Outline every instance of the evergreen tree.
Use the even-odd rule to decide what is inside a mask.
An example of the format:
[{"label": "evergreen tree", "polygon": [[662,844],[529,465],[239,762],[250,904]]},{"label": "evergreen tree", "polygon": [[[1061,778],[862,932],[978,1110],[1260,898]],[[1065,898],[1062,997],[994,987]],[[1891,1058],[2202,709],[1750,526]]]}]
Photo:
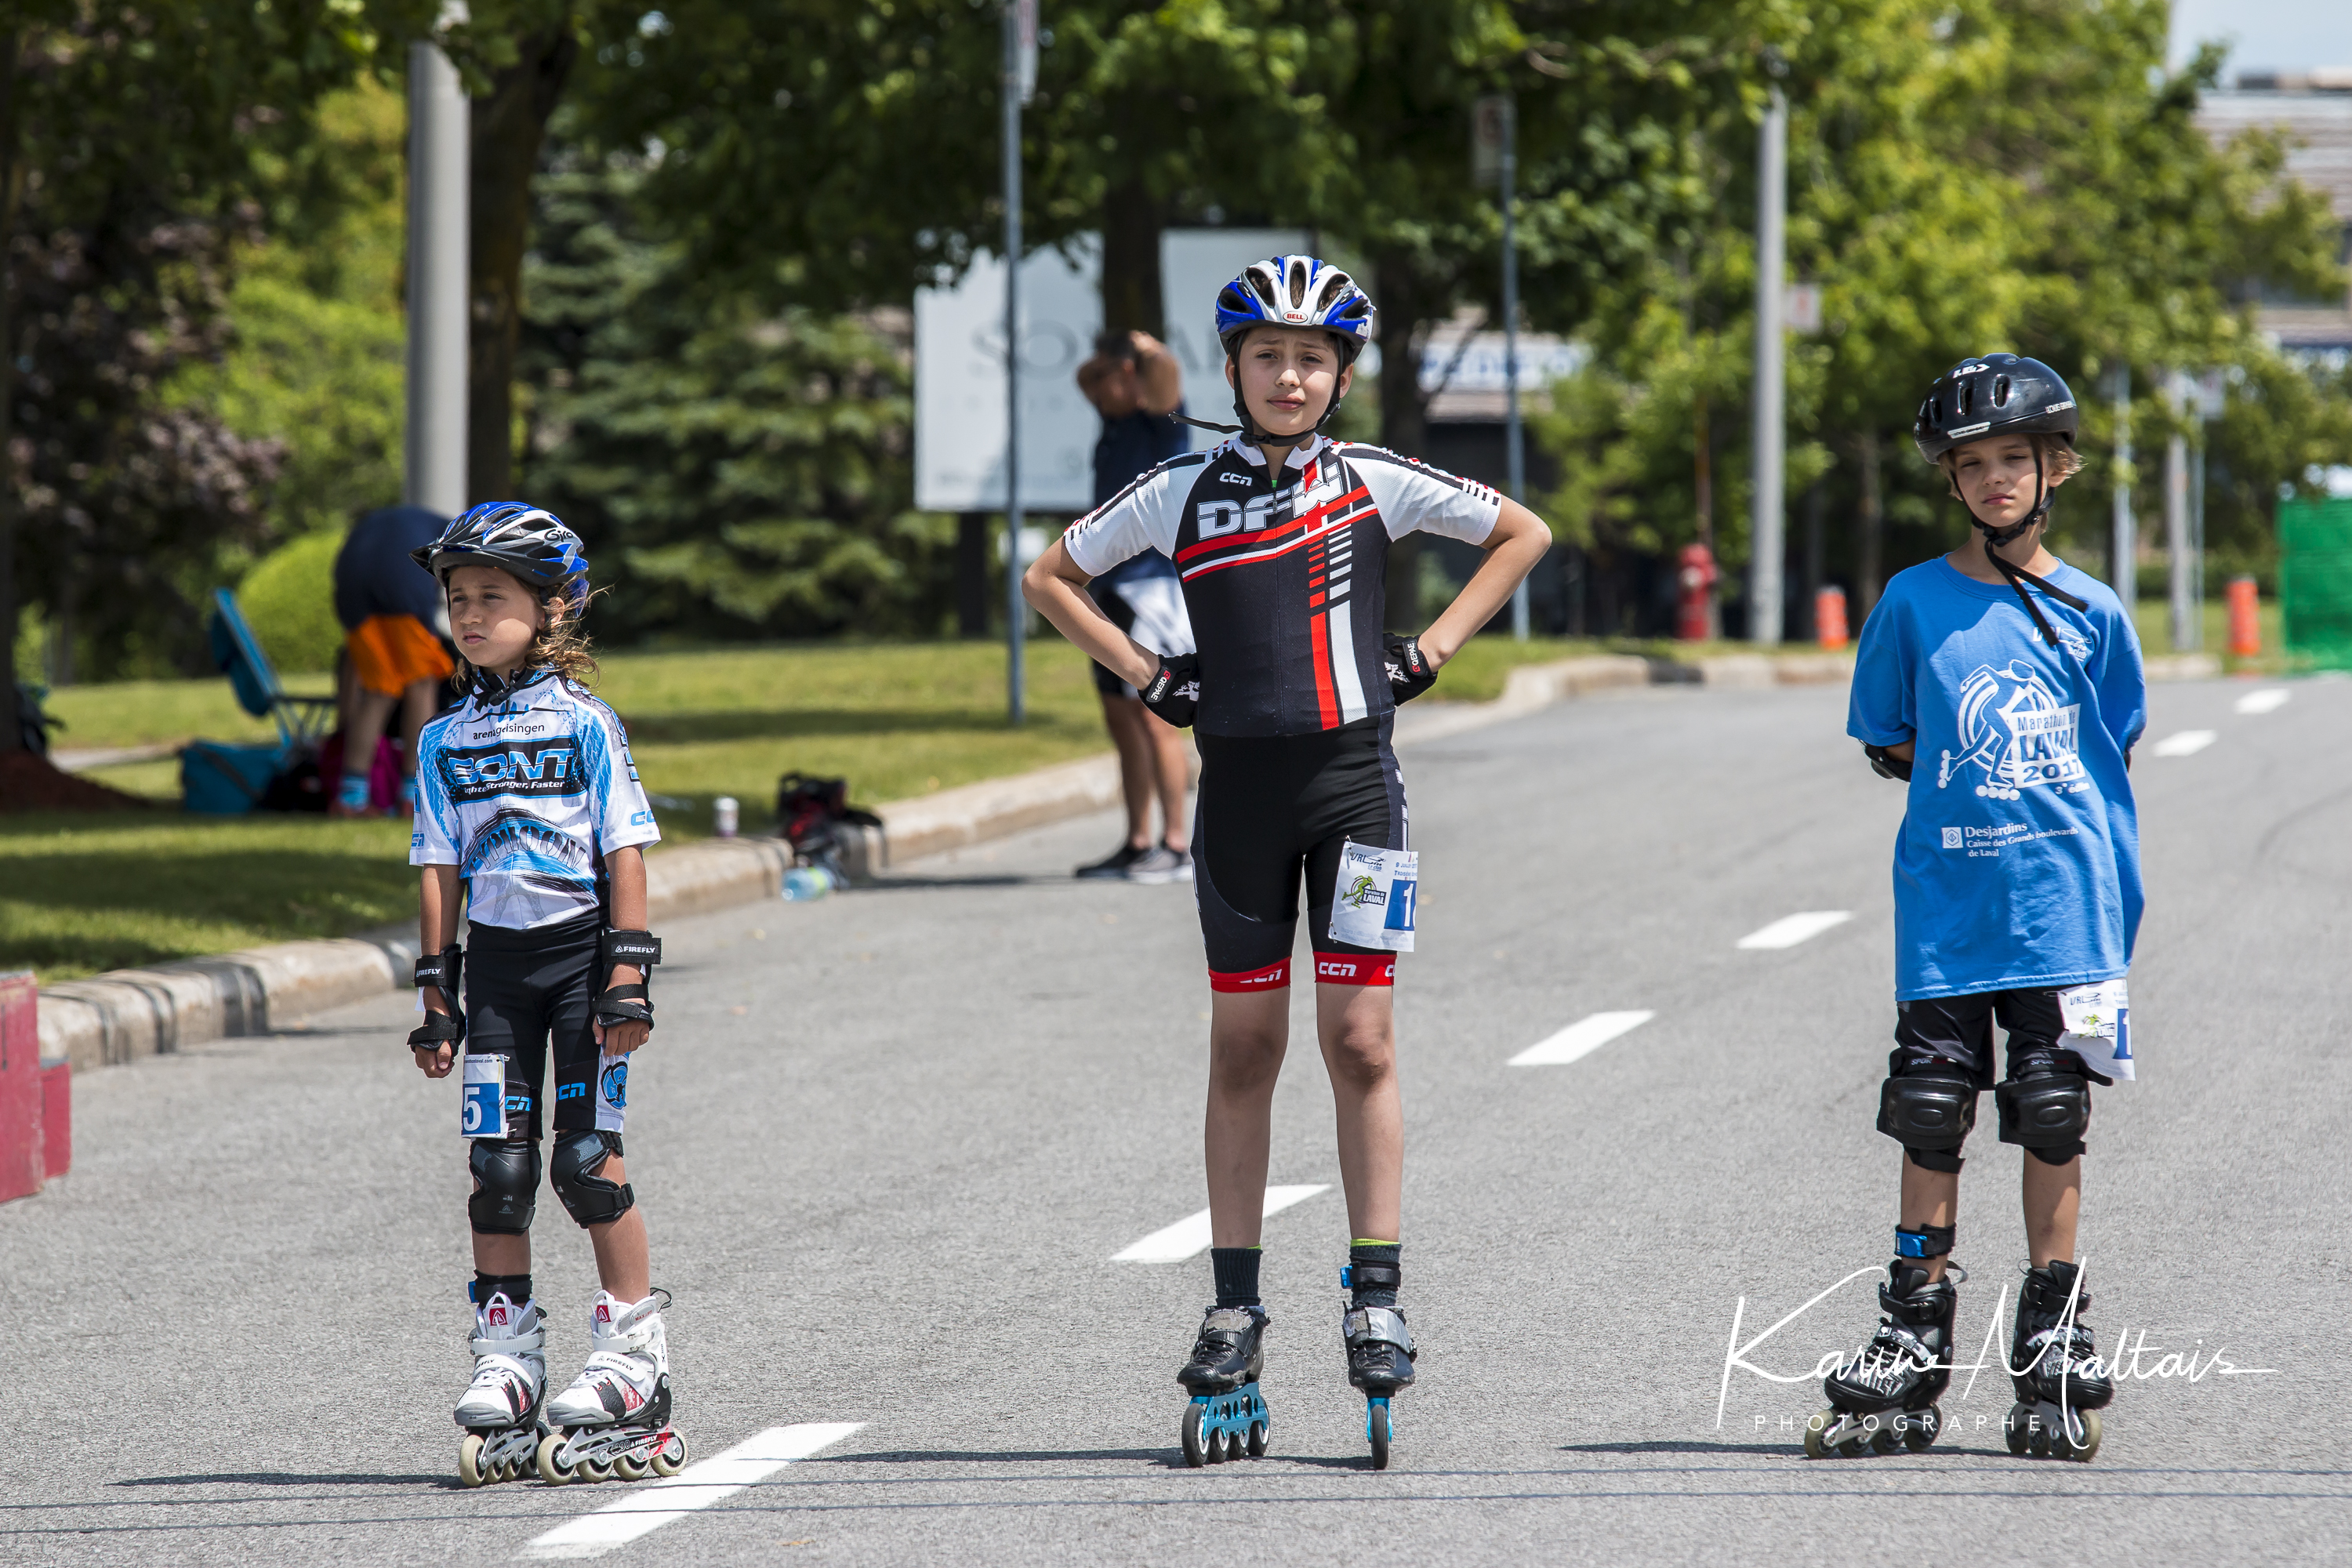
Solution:
[{"label": "evergreen tree", "polygon": [[653,237],[638,206],[645,163],[562,144],[537,183],[534,249],[528,259],[521,374],[528,426],[520,492],[577,527],[614,597],[596,616],[608,637],[657,633],[693,639],[929,634],[939,631],[951,599],[952,520],[911,510],[911,374],[906,349],[862,318],[760,310],[740,297],[698,288],[683,242]]}]

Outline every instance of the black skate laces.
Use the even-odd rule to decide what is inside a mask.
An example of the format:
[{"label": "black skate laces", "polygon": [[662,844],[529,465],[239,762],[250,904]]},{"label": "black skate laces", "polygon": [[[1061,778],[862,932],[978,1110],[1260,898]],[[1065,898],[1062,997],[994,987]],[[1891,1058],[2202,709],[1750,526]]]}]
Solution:
[{"label": "black skate laces", "polygon": [[2045,479],[2039,442],[2034,444],[2037,500],[2035,505],[2023,520],[2005,529],[1996,530],[1970,513],[1972,523],[1986,535],[1986,555],[2017,595],[2049,647],[2060,647],[2058,633],[2024,585],[2029,583],[2048,595],[2079,612],[2088,612],[2088,602],[2052,584],[2044,578],[2012,563],[1998,552],[1998,547],[2007,546],[2047,517],[2052,497]]}]

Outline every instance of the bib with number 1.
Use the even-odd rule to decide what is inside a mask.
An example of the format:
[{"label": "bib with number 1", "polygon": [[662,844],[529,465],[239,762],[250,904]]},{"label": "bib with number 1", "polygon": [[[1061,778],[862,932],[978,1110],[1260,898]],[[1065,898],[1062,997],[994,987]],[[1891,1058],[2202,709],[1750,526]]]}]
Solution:
[{"label": "bib with number 1", "polygon": [[2059,1044],[2076,1052],[2094,1071],[2116,1079],[2136,1080],[2136,1060],[2132,1050],[2126,982],[2121,978],[2057,991],[2064,1030]]},{"label": "bib with number 1", "polygon": [[1359,947],[1401,952],[1412,952],[1417,895],[1417,851],[1390,849],[1345,842],[1339,866],[1328,937]]},{"label": "bib with number 1", "polygon": [[468,1054],[463,1058],[461,1134],[467,1138],[508,1138],[505,1103],[504,1057]]}]

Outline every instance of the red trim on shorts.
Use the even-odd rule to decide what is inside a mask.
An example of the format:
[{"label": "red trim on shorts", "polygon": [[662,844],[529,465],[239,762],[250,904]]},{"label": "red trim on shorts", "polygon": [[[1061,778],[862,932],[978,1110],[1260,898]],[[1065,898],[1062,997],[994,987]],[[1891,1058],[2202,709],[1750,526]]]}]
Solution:
[{"label": "red trim on shorts", "polygon": [[1286,989],[1290,984],[1290,960],[1286,958],[1274,964],[1255,971],[1230,973],[1209,971],[1213,992],[1228,993],[1242,993]]},{"label": "red trim on shorts", "polygon": [[1391,986],[1394,982],[1395,959],[1393,954],[1368,954],[1317,951],[1315,954],[1316,980],[1320,984],[1373,986]]}]

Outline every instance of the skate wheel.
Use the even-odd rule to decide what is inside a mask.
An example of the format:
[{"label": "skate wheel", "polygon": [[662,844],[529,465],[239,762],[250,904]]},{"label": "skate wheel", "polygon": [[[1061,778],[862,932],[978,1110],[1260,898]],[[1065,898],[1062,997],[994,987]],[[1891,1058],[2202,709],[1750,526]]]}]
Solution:
[{"label": "skate wheel", "polygon": [[625,1455],[615,1458],[614,1462],[614,1473],[623,1481],[635,1481],[642,1479],[648,1474],[649,1467],[645,1460],[632,1455]]},{"label": "skate wheel", "polygon": [[552,1486],[566,1485],[576,1479],[577,1468],[562,1460],[562,1452],[566,1441],[565,1435],[559,1431],[551,1431],[543,1436],[538,1447],[535,1458],[537,1471],[543,1482]]},{"label": "skate wheel", "polygon": [[1823,1435],[1837,1417],[1837,1411],[1833,1408],[1813,1414],[1806,1423],[1803,1443],[1806,1455],[1810,1459],[1821,1460],[1834,1458],[1834,1451],[1824,1445]]},{"label": "skate wheel", "polygon": [[2087,1464],[2095,1455],[2102,1440],[2102,1425],[2099,1413],[2094,1410],[2076,1411],[2083,1435],[2079,1443],[2067,1434],[2061,1433],[2053,1436],[2052,1447],[2053,1454],[2062,1458]]},{"label": "skate wheel", "polygon": [[1913,1454],[1927,1451],[1940,1432],[1941,1419],[1939,1407],[1931,1406],[1926,1411],[1912,1413],[1903,1436],[1905,1443]]},{"label": "skate wheel", "polygon": [[2004,1421],[2004,1435],[2007,1447],[2013,1456],[2025,1457],[2029,1451],[2033,1414],[2032,1407],[2019,1403],[2013,1405]]},{"label": "skate wheel", "polygon": [[1179,1434],[1187,1467],[1199,1468],[1214,1460],[1209,1449],[1209,1436],[1207,1432],[1207,1410],[1204,1403],[1197,1402],[1186,1406]]},{"label": "skate wheel", "polygon": [[1269,1437],[1268,1425],[1263,1421],[1252,1422],[1248,1431],[1246,1441],[1246,1450],[1248,1457],[1254,1458],[1264,1458],[1267,1451]]},{"label": "skate wheel", "polygon": [[578,1468],[581,1473],[591,1482],[601,1482],[612,1479],[614,1474],[614,1463],[611,1458],[598,1458],[583,1461]]},{"label": "skate wheel", "polygon": [[676,1475],[685,1468],[688,1452],[687,1441],[680,1433],[669,1432],[663,1445],[650,1458],[649,1467],[656,1476],[667,1478]]},{"label": "skate wheel", "polygon": [[477,1488],[498,1479],[495,1466],[487,1474],[481,1465],[481,1458],[486,1445],[483,1436],[477,1433],[468,1433],[461,1441],[458,1463],[459,1479],[464,1488]]},{"label": "skate wheel", "polygon": [[1902,1446],[1902,1436],[1896,1426],[1900,1418],[1882,1415],[1864,1418],[1864,1425],[1868,1448],[1880,1456],[1892,1455]]},{"label": "skate wheel", "polygon": [[1367,1436],[1370,1448],[1371,1468],[1384,1471],[1390,1465],[1391,1435],[1391,1415],[1387,1401],[1373,1402],[1368,1408]]}]

